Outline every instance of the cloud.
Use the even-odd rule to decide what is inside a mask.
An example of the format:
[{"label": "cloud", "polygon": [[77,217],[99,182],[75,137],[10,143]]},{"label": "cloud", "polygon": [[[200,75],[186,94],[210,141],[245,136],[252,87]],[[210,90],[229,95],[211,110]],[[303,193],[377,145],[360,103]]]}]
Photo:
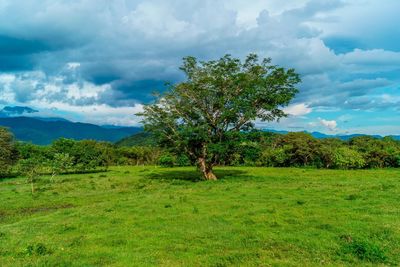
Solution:
[{"label": "cloud", "polygon": [[337,128],[337,122],[334,120],[327,120],[319,118],[319,121],[321,125],[325,127],[329,130],[331,131],[335,131]]},{"label": "cloud", "polygon": [[[400,84],[398,74],[400,63],[400,49],[392,39],[396,36],[398,17],[394,11],[399,5],[397,1],[389,0],[383,5],[370,0],[341,1],[337,0],[320,1],[314,0],[267,1],[254,0],[250,6],[246,1],[236,0],[201,1],[167,0],[118,0],[114,1],[100,0],[71,1],[61,0],[2,0],[0,6],[0,103],[9,104],[38,104],[59,103],[58,108],[95,106],[115,108],[130,107],[152,101],[151,91],[164,90],[164,81],[179,82],[184,78],[178,68],[182,57],[192,55],[204,60],[214,59],[228,53],[241,58],[251,52],[256,52],[261,56],[272,57],[274,64],[295,68],[302,76],[300,92],[287,112],[294,116],[302,116],[316,112],[338,109],[345,110],[369,110],[373,108],[396,110],[399,102],[386,100],[381,97],[384,92],[395,99],[400,93],[396,91]],[[69,108],[69,112],[78,112],[79,109]]]},{"label": "cloud", "polygon": [[299,103],[301,104],[297,104],[291,105],[283,109],[285,113],[295,116],[302,116],[308,114],[312,112],[312,108],[308,107],[308,105],[304,103]]}]

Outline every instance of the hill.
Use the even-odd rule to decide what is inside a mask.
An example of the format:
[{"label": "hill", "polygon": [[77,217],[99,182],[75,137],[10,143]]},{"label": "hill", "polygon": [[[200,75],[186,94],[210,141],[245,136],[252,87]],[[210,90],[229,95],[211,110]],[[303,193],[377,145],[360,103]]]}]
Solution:
[{"label": "hill", "polygon": [[116,145],[121,147],[124,146],[155,146],[156,144],[156,140],[154,139],[152,134],[145,132],[140,132],[130,136],[126,137],[116,142]]},{"label": "hill", "polygon": [[143,130],[139,127],[119,127],[109,128],[87,123],[71,122],[64,119],[59,120],[53,119],[34,118],[28,117],[7,117],[5,118],[0,118],[0,126],[6,127],[10,129],[18,140],[22,141],[31,142],[35,144],[44,145],[49,144],[53,141],[61,137],[79,140],[86,139],[91,139],[101,141],[115,142],[123,138]]}]

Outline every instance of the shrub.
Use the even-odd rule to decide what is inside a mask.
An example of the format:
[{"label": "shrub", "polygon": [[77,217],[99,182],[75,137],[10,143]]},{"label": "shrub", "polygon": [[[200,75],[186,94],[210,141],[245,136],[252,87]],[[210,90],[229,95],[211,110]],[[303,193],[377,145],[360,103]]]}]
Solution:
[{"label": "shrub", "polygon": [[289,157],[286,153],[285,149],[281,147],[282,148],[278,148],[272,149],[273,148],[268,148],[263,151],[261,155],[261,159],[262,165],[274,167],[285,166],[285,164],[288,160]]},{"label": "shrub", "polygon": [[338,147],[333,153],[333,167],[341,169],[352,169],[363,168],[365,165],[365,161],[361,154],[355,150],[351,149],[347,147]]},{"label": "shrub", "polygon": [[275,146],[283,148],[287,157],[285,164],[287,166],[310,166],[315,165],[315,161],[318,159],[317,154],[319,142],[308,133],[300,132],[291,132],[276,139]]},{"label": "shrub", "polygon": [[158,161],[161,166],[166,167],[172,167],[176,164],[175,163],[176,160],[174,156],[168,153],[164,153],[166,154],[161,155]]},{"label": "shrub", "polygon": [[179,155],[176,159],[176,165],[179,166],[190,166],[191,164],[191,162],[189,158],[185,155]]}]

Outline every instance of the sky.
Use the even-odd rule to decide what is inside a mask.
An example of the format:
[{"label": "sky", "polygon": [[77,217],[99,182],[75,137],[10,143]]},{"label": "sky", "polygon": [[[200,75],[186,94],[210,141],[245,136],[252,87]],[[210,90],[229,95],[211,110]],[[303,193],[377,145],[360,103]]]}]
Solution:
[{"label": "sky", "polygon": [[227,53],[242,59],[249,53],[256,53],[261,57],[271,57],[273,63],[288,68],[295,68],[302,78],[302,83],[298,87],[300,92],[285,111],[290,115],[279,122],[267,123],[257,122],[257,126],[265,128],[295,131],[318,131],[331,134],[363,133],[367,134],[400,135],[400,26],[400,1],[394,0],[218,0],[0,0],[0,106],[28,106],[40,111],[35,116],[59,116],[75,121],[131,126],[138,126],[140,119],[133,114],[142,110],[143,105],[152,101],[152,92],[163,90],[165,81],[175,83],[185,79],[179,69],[183,57],[191,55],[203,60],[217,59]]}]

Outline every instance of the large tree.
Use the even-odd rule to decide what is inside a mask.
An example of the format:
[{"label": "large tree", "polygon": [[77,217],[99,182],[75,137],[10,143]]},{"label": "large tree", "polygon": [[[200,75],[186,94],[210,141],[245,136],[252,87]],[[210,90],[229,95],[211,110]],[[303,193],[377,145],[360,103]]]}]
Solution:
[{"label": "large tree", "polygon": [[183,64],[180,69],[186,74],[186,81],[173,85],[169,85],[169,90],[162,94],[157,94],[157,102],[145,106],[143,112],[138,114],[143,117],[143,122],[146,130],[154,133],[162,145],[187,155],[191,160],[197,164],[205,179],[210,180],[217,179],[212,170],[221,155],[229,153],[233,141],[240,131],[247,131],[254,127],[254,121],[258,119],[265,121],[273,121],[286,116],[282,108],[288,104],[298,91],[294,86],[300,82],[299,75],[292,69],[287,69],[271,64],[271,59],[264,59],[260,61],[256,54],[251,54],[243,61],[226,55],[218,60],[199,62],[195,57],[187,57],[183,59]]}]

